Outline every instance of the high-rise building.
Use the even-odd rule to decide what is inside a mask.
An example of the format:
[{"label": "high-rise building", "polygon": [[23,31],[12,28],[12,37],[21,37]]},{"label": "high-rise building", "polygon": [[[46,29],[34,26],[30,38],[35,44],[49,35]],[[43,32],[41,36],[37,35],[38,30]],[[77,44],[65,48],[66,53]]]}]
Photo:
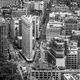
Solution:
[{"label": "high-rise building", "polygon": [[7,26],[6,26],[4,18],[0,17],[0,53],[8,53],[6,52],[8,48],[7,41],[7,35],[8,31],[7,30]]},{"label": "high-rise building", "polygon": [[66,18],[65,20],[64,27],[65,35],[71,35],[72,34],[72,30],[78,30],[77,21],[77,19],[73,18]]},{"label": "high-rise building", "polygon": [[50,44],[50,46],[55,54],[56,54],[56,66],[59,67],[65,67],[65,59],[66,59],[65,55],[64,51],[65,53],[64,42],[61,38],[57,37],[56,37],[54,38],[53,38]]},{"label": "high-rise building", "polygon": [[24,15],[21,17],[22,21],[22,50],[24,54],[28,59],[32,59],[34,54],[35,45],[36,41],[36,39],[38,36],[37,35],[39,34],[37,33],[39,29],[38,30],[39,26],[38,21],[39,21],[39,17],[37,16],[27,15],[29,16]]}]

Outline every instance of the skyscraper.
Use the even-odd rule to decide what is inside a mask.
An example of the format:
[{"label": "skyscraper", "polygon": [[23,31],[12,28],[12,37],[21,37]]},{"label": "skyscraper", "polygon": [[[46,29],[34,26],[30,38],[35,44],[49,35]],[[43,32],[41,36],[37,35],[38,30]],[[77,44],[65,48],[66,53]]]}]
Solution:
[{"label": "skyscraper", "polygon": [[1,18],[0,16],[0,53],[8,53],[6,52],[8,48],[7,43],[7,26],[6,26],[4,18]]},{"label": "skyscraper", "polygon": [[35,36],[39,33],[35,33],[39,30],[36,30],[39,25],[37,25],[38,17],[39,16],[34,16],[30,15],[26,16],[27,15],[24,15],[21,17],[22,21],[22,50],[24,54],[28,59],[32,59],[34,54],[35,45],[36,39],[37,36]]}]

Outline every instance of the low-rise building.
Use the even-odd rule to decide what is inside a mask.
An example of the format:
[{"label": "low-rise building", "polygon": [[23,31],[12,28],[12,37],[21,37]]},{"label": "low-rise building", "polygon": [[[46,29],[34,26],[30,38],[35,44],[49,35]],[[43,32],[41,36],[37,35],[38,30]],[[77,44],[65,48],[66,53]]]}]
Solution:
[{"label": "low-rise building", "polygon": [[69,69],[78,69],[78,51],[74,50],[72,52],[71,50],[69,54],[67,54],[66,59],[66,68]]},{"label": "low-rise building", "polygon": [[52,5],[52,11],[59,11],[57,12],[63,11],[61,12],[69,11],[69,7],[64,4],[54,4],[56,5]]},{"label": "low-rise building", "polygon": [[72,30],[78,30],[77,21],[77,19],[73,18],[67,18],[65,19],[64,28],[65,34],[63,35],[71,35],[72,34]]}]

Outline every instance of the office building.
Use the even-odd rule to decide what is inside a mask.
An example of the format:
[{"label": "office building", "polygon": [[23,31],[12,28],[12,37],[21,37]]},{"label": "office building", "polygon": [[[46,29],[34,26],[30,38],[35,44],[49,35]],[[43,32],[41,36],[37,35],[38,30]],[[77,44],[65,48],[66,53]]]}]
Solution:
[{"label": "office building", "polygon": [[69,7],[64,4],[53,4],[52,7],[52,11],[59,12],[65,12],[69,11]]},{"label": "office building", "polygon": [[69,52],[66,56],[66,68],[71,69],[69,68],[76,69],[78,68],[78,62],[79,60],[78,55],[79,55],[78,51],[77,42],[75,41],[70,41],[69,46]]},{"label": "office building", "polygon": [[73,29],[74,30],[78,30],[77,21],[75,18],[66,18],[65,20],[64,27],[65,35],[71,35]]},{"label": "office building", "polygon": [[19,18],[12,18],[11,22],[10,23],[10,27],[11,25],[10,30],[10,35],[13,40],[17,39],[17,37],[19,33]]},{"label": "office building", "polygon": [[28,16],[24,15],[21,17],[22,21],[22,50],[24,54],[28,59],[32,59],[34,54],[33,51],[34,53],[36,39],[38,37],[37,34],[38,34],[37,31],[38,31],[37,28],[39,28],[39,23],[38,25],[39,17],[38,16],[26,15]]},{"label": "office building", "polygon": [[34,9],[38,10],[42,10],[40,11],[44,12],[45,4],[45,2],[43,1],[36,1],[34,5]]},{"label": "office building", "polygon": [[43,15],[47,6],[47,1],[36,1],[30,0],[32,1],[24,1],[24,6],[27,12],[28,11],[34,12],[35,11],[36,12],[41,11],[39,12],[43,14],[41,15]]},{"label": "office building", "polygon": [[3,54],[4,53],[6,57],[7,49],[8,49],[7,36],[8,33],[6,24],[4,18],[0,17],[0,53]]},{"label": "office building", "polygon": [[26,10],[19,9],[21,10],[12,10],[12,17],[19,17],[19,19],[22,15],[26,15]]},{"label": "office building", "polygon": [[47,45],[47,40],[46,42],[42,42],[40,47],[41,53],[41,60],[47,63],[48,65],[49,66],[44,68],[46,69],[50,69],[50,66],[52,70],[52,66],[55,66],[56,64],[56,55],[52,49],[48,46]]},{"label": "office building", "polygon": [[29,11],[32,10],[34,10],[34,1],[28,1],[26,2],[25,0],[24,5],[25,9]]},{"label": "office building", "polygon": [[74,50],[78,51],[78,45],[77,41],[73,40],[71,40],[69,44],[69,48],[71,49],[68,50],[72,51]]},{"label": "office building", "polygon": [[59,37],[60,35],[61,27],[64,25],[60,22],[51,20],[47,23],[46,34],[46,40],[50,40],[49,41],[53,38],[55,37]]},{"label": "office building", "polygon": [[10,24],[10,36],[14,41],[15,43],[16,41],[18,36],[22,36],[22,23],[21,18],[15,17],[11,19]]},{"label": "office building", "polygon": [[59,67],[65,67],[65,61],[66,59],[64,51],[65,53],[64,42],[61,38],[57,37],[56,37],[52,39],[50,45],[50,46],[55,54],[56,54],[56,66]]},{"label": "office building", "polygon": [[0,0],[0,7],[7,6],[9,6],[12,5],[10,6],[18,4],[18,0]]},{"label": "office building", "polygon": [[78,52],[75,50],[71,51],[70,52],[66,57],[66,68],[69,69],[77,69],[78,67]]},{"label": "office building", "polygon": [[72,30],[71,40],[79,41],[80,35],[80,31],[78,30]]}]

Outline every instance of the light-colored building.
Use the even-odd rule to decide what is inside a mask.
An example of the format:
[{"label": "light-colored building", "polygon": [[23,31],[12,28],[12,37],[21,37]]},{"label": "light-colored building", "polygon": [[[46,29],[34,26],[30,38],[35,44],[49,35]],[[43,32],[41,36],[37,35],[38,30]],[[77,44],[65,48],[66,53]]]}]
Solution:
[{"label": "light-colored building", "polygon": [[26,15],[28,16],[24,15],[21,17],[22,21],[22,49],[24,54],[28,59],[32,59],[34,54],[35,45],[37,36],[35,36],[39,33],[37,33],[38,29],[36,28],[39,28],[39,23],[38,25],[39,17],[38,16]]},{"label": "light-colored building", "polygon": [[28,1],[24,3],[24,6],[26,10],[34,10],[34,1]]},{"label": "light-colored building", "polygon": [[12,5],[10,6],[18,4],[18,0],[0,0],[0,7],[7,6]]},{"label": "light-colored building", "polygon": [[60,36],[61,27],[63,26],[63,23],[57,21],[51,20],[47,23],[46,34],[46,40],[51,40],[52,38]]},{"label": "light-colored building", "polygon": [[43,1],[36,1],[34,4],[34,9],[39,10],[45,11],[44,10],[45,2]]},{"label": "light-colored building", "polygon": [[69,48],[70,51],[75,51],[73,50],[78,51],[78,49],[77,45],[78,45],[77,41],[72,40],[71,42],[70,40],[69,46],[70,50]]},{"label": "light-colored building", "polygon": [[33,1],[24,1],[24,7],[25,7],[27,11],[35,10],[40,11],[42,11],[42,15],[44,12],[44,10],[47,5],[46,3],[48,2],[42,1],[35,1],[31,0]]},{"label": "light-colored building", "polygon": [[65,17],[69,17],[73,14],[70,12],[52,12],[49,14],[49,18],[53,20],[57,19],[56,18],[57,15],[58,21],[62,21],[60,22],[64,21]]},{"label": "light-colored building", "polygon": [[69,11],[69,7],[64,4],[56,4],[54,5],[53,3],[52,7],[52,11],[56,11],[61,12],[59,11],[64,12],[67,11],[65,12]]},{"label": "light-colored building", "polygon": [[56,58],[56,66],[60,68],[61,67],[65,68],[65,63],[66,57],[62,58]]}]

